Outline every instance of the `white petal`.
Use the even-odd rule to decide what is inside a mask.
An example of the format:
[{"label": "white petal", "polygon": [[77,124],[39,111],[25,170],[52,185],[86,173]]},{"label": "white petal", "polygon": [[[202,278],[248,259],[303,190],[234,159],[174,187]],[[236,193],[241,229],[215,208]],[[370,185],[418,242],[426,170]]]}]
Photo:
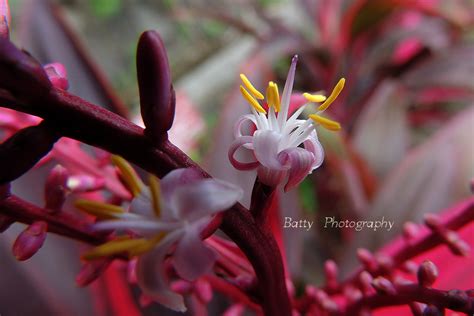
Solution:
[{"label": "white petal", "polygon": [[182,296],[171,291],[169,287],[167,278],[164,271],[163,262],[167,253],[174,242],[179,238],[183,231],[180,232],[175,232],[170,234],[163,239],[159,246],[152,251],[146,253],[139,257],[137,264],[137,277],[138,283],[143,292],[157,302],[173,310],[181,312],[187,311]]},{"label": "white petal", "polygon": [[290,99],[293,87],[296,67],[297,59],[296,54],[292,59],[291,65],[288,73],[281,99],[281,109],[278,115],[278,123],[280,127],[280,130],[283,130],[284,123],[286,122],[289,108]]},{"label": "white petal", "polygon": [[182,186],[176,189],[170,201],[177,212],[179,219],[191,222],[211,215],[217,212],[226,210],[237,202],[242,197],[243,193],[242,189],[230,183],[214,179],[204,179],[197,182],[185,185]]},{"label": "white petal", "polygon": [[183,226],[179,223],[173,222],[162,222],[151,220],[144,219],[140,220],[110,220],[98,222],[93,225],[92,228],[97,231],[110,230],[130,230],[135,232],[141,235],[145,235],[156,234],[163,231],[169,231],[174,230]]},{"label": "white petal", "polygon": [[253,138],[254,150],[255,155],[258,161],[264,166],[271,169],[280,170],[284,169],[284,168],[279,161],[277,156],[278,154],[279,145],[281,140],[281,135],[274,131],[266,130],[262,131],[258,130],[260,131],[256,131]]},{"label": "white petal", "polygon": [[153,208],[152,203],[150,199],[150,193],[148,189],[144,188],[140,194],[131,201],[129,208],[129,212],[149,217],[153,217]]},{"label": "white petal", "polygon": [[186,232],[179,242],[173,257],[174,261],[174,266],[179,276],[187,280],[194,280],[201,275],[210,272],[215,261],[216,256],[214,252],[207,246],[204,243],[200,238],[198,229],[192,228]]}]

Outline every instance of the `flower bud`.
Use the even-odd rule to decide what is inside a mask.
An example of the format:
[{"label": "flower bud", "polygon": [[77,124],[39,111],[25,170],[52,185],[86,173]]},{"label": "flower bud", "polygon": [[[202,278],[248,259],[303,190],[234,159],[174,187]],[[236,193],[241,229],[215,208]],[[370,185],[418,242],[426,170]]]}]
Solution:
[{"label": "flower bud", "polygon": [[383,277],[377,277],[372,281],[372,285],[379,293],[386,294],[395,295],[397,292],[395,288],[392,283],[387,279]]},{"label": "flower bud", "polygon": [[76,277],[76,284],[80,287],[84,287],[88,285],[97,279],[108,267],[113,260],[109,258],[104,258],[106,259],[101,259],[88,262],[83,265],[79,273]]},{"label": "flower bud", "polygon": [[364,265],[366,269],[370,271],[374,271],[377,267],[378,265],[373,254],[368,250],[363,248],[359,248],[358,250],[357,248],[357,256],[360,262]]},{"label": "flower bud", "polygon": [[209,283],[204,279],[200,278],[195,282],[194,287],[194,292],[196,296],[202,303],[206,304],[210,302],[212,300],[213,294],[212,288]]},{"label": "flower bud", "polygon": [[457,233],[453,231],[447,231],[445,234],[445,239],[448,246],[452,252],[453,254],[466,257],[468,256],[470,251],[470,247],[468,243],[461,239]]},{"label": "flower bud", "polygon": [[54,86],[61,89],[66,90],[69,88],[69,83],[67,77],[67,72],[65,66],[60,63],[49,63],[51,64],[47,64],[43,67],[49,79],[53,85]]},{"label": "flower bud", "polygon": [[328,260],[325,262],[324,269],[326,279],[326,283],[328,287],[333,288],[337,287],[337,283],[338,283],[337,279],[338,273],[338,268],[336,263],[332,260]]},{"label": "flower bud", "polygon": [[47,178],[46,182],[44,196],[45,194],[45,208],[53,212],[59,212],[61,209],[65,201],[67,192],[67,183],[69,174],[67,170],[63,167],[61,165],[57,165],[52,169]]},{"label": "flower bud", "polygon": [[425,260],[420,266],[417,273],[418,282],[421,286],[426,287],[430,287],[436,280],[439,274],[436,265],[432,262],[428,260]]},{"label": "flower bud", "polygon": [[12,251],[17,260],[22,261],[26,260],[32,257],[42,246],[46,238],[47,232],[47,223],[43,221],[37,221],[32,224],[26,228],[23,232],[19,234],[13,245]]},{"label": "flower bud", "polygon": [[367,295],[373,293],[373,288],[371,284],[372,284],[373,279],[372,275],[368,272],[366,271],[364,271],[360,273],[359,277],[359,281],[361,285],[361,288],[364,294]]},{"label": "flower bud", "polygon": [[137,50],[137,72],[139,88],[141,112],[147,135],[156,140],[160,140],[167,137],[167,132],[171,127],[173,122],[175,110],[175,95],[172,87],[171,76],[166,50],[162,41],[158,33],[154,31],[147,31],[142,34],[139,40]]},{"label": "flower bud", "polygon": [[33,100],[36,102],[49,92],[52,86],[42,66],[32,57],[27,53],[23,52],[7,39],[0,37],[0,88],[6,89],[19,98],[29,100]]}]

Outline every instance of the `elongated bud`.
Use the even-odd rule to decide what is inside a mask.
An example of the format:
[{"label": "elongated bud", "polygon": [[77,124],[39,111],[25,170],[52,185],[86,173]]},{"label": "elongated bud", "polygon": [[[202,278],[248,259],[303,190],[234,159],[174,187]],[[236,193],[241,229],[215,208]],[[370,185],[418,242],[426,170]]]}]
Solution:
[{"label": "elongated bud", "polygon": [[359,248],[358,250],[357,248],[357,256],[359,260],[364,266],[368,271],[373,271],[377,268],[378,264],[373,254],[368,250],[363,248]]},{"label": "elongated bud", "polygon": [[205,280],[201,278],[196,281],[194,285],[194,292],[196,296],[202,303],[206,304],[210,302],[212,300],[213,294],[212,288],[209,283]]},{"label": "elongated bud", "polygon": [[0,184],[4,184],[13,180],[19,177],[30,169],[51,150],[54,144],[60,138],[43,122],[38,125],[25,128],[16,133],[0,145],[0,166],[3,166],[0,170]]},{"label": "elongated bud", "polygon": [[137,70],[140,98],[141,113],[146,129],[147,135],[151,137],[155,140],[160,140],[167,137],[167,132],[171,127],[173,122],[175,110],[175,96],[171,80],[171,75],[166,50],[162,41],[158,33],[154,31],[146,31],[141,36],[138,43],[137,52]]},{"label": "elongated bud", "polygon": [[395,295],[397,292],[391,281],[383,277],[377,277],[372,281],[372,285],[379,293]]},{"label": "elongated bud", "polygon": [[68,189],[67,188],[67,183],[69,175],[68,171],[60,165],[56,165],[50,172],[46,181],[44,196],[45,194],[45,208],[53,212],[59,212],[65,202]]},{"label": "elongated bud", "polygon": [[42,66],[32,57],[28,54],[22,51],[15,46],[8,40],[0,36],[0,87],[9,91],[20,99],[31,100],[35,100],[36,102],[46,94],[48,93],[52,86]]},{"label": "elongated bud", "polygon": [[22,261],[26,260],[32,257],[42,246],[46,238],[47,232],[47,223],[43,221],[35,222],[26,228],[17,238],[14,243],[12,250],[13,254],[17,260]]},{"label": "elongated bud", "polygon": [[87,286],[98,278],[109,266],[112,261],[113,260],[109,258],[104,258],[106,259],[101,259],[88,262],[83,265],[79,273],[76,277],[76,284],[81,287]]},{"label": "elongated bud", "polygon": [[9,30],[11,18],[10,17],[10,12],[8,2],[8,0],[0,0],[0,37],[5,39],[9,39]]},{"label": "elongated bud", "polygon": [[336,263],[332,260],[327,260],[324,265],[324,269],[326,280],[326,285],[330,288],[336,288],[338,283],[337,279],[338,275],[338,268]]},{"label": "elongated bud", "polygon": [[69,83],[67,77],[67,72],[65,66],[60,63],[52,63],[48,64],[43,67],[49,79],[53,85],[54,86],[61,89],[66,90],[69,88]]},{"label": "elongated bud", "polygon": [[430,287],[436,280],[438,276],[438,270],[436,266],[433,262],[426,260],[420,266],[417,273],[418,283],[422,286],[426,287]]}]

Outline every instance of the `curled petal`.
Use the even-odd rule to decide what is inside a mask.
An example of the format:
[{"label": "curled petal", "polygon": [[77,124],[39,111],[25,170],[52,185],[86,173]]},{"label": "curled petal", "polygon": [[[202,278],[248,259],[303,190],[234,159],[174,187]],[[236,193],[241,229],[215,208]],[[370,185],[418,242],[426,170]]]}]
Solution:
[{"label": "curled petal", "polygon": [[183,231],[170,233],[165,237],[160,244],[160,245],[153,250],[139,257],[137,264],[137,280],[140,287],[145,294],[149,296],[155,301],[173,310],[180,312],[186,311],[183,298],[182,296],[170,290],[167,278],[164,269],[163,263],[166,255],[173,243],[179,238]]},{"label": "curled petal", "polygon": [[304,141],[304,145],[305,149],[309,151],[313,154],[314,158],[314,162],[312,167],[312,171],[313,170],[317,168],[320,167],[324,160],[324,150],[316,135],[315,131],[313,134]]},{"label": "curled petal", "polygon": [[290,166],[288,176],[288,181],[285,186],[285,191],[288,191],[293,188],[301,182],[313,169],[314,159],[314,155],[310,152],[302,148],[297,147],[295,148],[291,148],[281,152],[279,156],[281,163],[285,165]]},{"label": "curled petal", "polygon": [[228,153],[228,157],[231,163],[236,169],[241,170],[249,170],[254,169],[258,167],[259,163],[258,161],[246,162],[241,162],[237,160],[234,156],[238,149],[243,146],[244,147],[248,149],[249,149],[250,145],[253,149],[252,141],[253,143],[253,136],[241,136],[236,139],[232,144],[230,148]]},{"label": "curled petal", "polygon": [[275,131],[269,130],[260,130],[255,132],[254,137],[253,135],[254,152],[257,159],[262,165],[270,169],[281,170],[285,169],[278,159],[278,154],[279,146],[281,139],[281,135]]},{"label": "curled petal", "polygon": [[234,127],[234,136],[236,139],[243,136],[252,136],[250,135],[244,135],[242,132],[242,127],[243,127],[245,122],[249,121],[253,123],[256,127],[257,125],[257,124],[255,116],[250,114],[248,114],[240,117],[237,121]]},{"label": "curled petal", "polygon": [[213,179],[203,179],[201,181],[186,185],[184,185],[176,189],[170,202],[171,202],[172,207],[176,209],[179,219],[185,219],[188,221],[193,221],[227,209],[236,203],[243,195],[242,189],[230,183]]},{"label": "curled petal", "polygon": [[200,238],[198,229],[193,228],[185,234],[178,244],[174,256],[174,266],[178,274],[183,278],[189,280],[194,280],[201,275],[209,272],[214,264],[216,256],[214,252],[207,246],[204,243]]}]

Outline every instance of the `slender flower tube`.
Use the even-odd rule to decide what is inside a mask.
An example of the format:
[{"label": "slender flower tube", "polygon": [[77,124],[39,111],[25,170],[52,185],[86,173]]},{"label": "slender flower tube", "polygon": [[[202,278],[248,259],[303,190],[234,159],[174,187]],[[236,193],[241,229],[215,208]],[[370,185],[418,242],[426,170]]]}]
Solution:
[{"label": "slender flower tube", "polygon": [[[345,79],[341,79],[337,84],[329,97],[318,94],[314,95],[307,93],[302,94],[308,102],[297,110],[288,118],[289,108],[298,56],[294,55],[281,98],[280,100],[277,84],[273,82],[269,82],[266,92],[267,111],[258,101],[266,98],[251,83],[244,74],[240,75],[243,83],[240,87],[241,93],[251,106],[252,113],[240,117],[235,126],[234,134],[236,138],[229,150],[229,160],[236,169],[243,170],[257,169],[257,174],[261,182],[270,186],[276,186],[286,180],[285,191],[292,189],[300,183],[305,177],[322,164],[324,157],[324,152],[317,135],[316,126],[320,125],[329,130],[336,131],[340,129],[340,124],[327,118],[320,116],[331,104],[337,97],[344,87]],[[311,114],[308,119],[298,119],[307,104],[322,102],[315,114]],[[241,148],[252,151],[255,160],[248,162],[241,162],[235,156],[237,152]],[[244,125],[249,122],[256,128],[249,133],[243,131]]]},{"label": "slender flower tube", "polygon": [[75,203],[78,208],[105,220],[98,222],[93,226],[95,230],[115,230],[119,234],[117,238],[93,249],[84,255],[84,259],[89,260],[125,253],[131,256],[138,256],[137,269],[137,280],[144,293],[163,305],[177,311],[186,311],[182,296],[170,290],[164,263],[174,246],[177,245],[171,257],[173,266],[180,277],[187,280],[194,280],[204,273],[209,272],[213,265],[215,258],[215,253],[202,242],[200,234],[212,219],[213,215],[229,208],[239,200],[243,193],[241,189],[229,183],[213,179],[205,179],[195,170],[191,168],[176,169],[169,173],[160,181],[154,176],[149,177],[149,187],[145,186],[136,175],[131,167],[121,158],[115,156],[114,161],[121,171],[122,178],[134,195],[127,212],[121,207],[94,201],[80,200]]}]

